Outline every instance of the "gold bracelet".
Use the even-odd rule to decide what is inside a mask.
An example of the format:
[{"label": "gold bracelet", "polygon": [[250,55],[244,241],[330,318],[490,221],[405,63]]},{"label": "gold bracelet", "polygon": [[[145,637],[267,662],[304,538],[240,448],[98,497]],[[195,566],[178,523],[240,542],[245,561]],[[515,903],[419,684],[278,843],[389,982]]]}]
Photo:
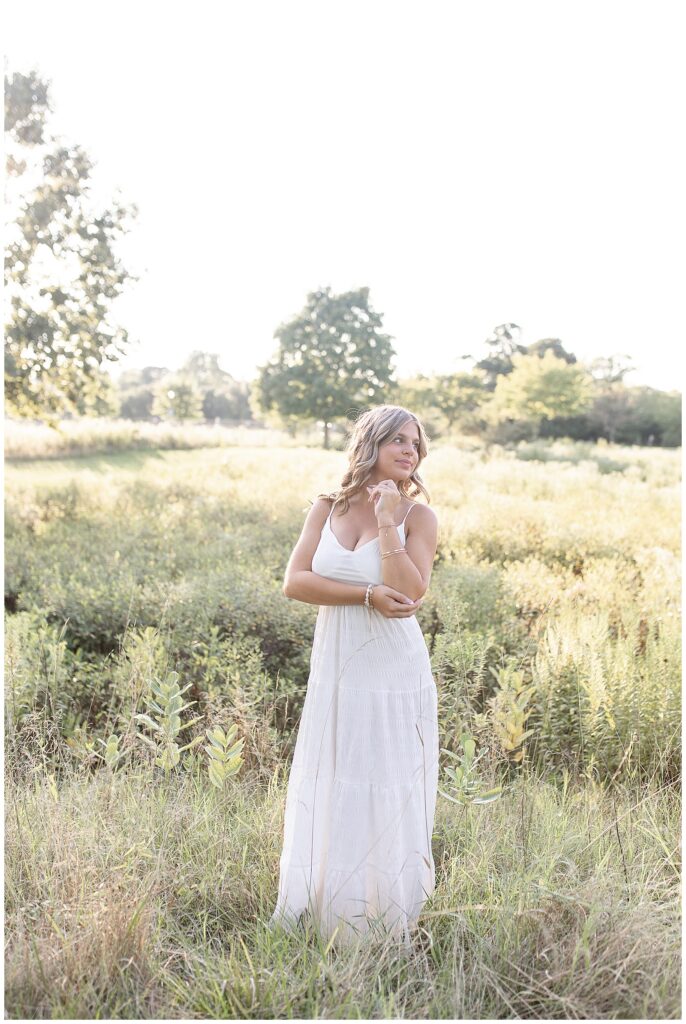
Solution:
[{"label": "gold bracelet", "polygon": [[381,557],[384,558],[399,552],[407,551],[405,547],[400,547],[387,552],[382,552]]}]

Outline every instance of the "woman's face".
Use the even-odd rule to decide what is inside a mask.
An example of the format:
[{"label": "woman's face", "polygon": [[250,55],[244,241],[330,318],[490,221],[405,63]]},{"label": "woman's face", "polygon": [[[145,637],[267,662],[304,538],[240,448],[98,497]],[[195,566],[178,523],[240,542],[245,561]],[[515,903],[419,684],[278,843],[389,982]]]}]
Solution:
[{"label": "woman's face", "polygon": [[408,478],[414,470],[419,460],[419,430],[415,420],[409,419],[399,428],[397,433],[384,444],[380,446],[377,460],[374,468],[376,479],[392,479],[399,482]]}]

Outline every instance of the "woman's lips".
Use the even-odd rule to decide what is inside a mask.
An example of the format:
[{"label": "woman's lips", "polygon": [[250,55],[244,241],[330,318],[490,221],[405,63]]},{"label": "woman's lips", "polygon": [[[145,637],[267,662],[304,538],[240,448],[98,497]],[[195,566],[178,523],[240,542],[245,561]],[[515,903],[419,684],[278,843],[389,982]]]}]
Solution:
[{"label": "woman's lips", "polygon": [[398,463],[407,467],[411,467],[411,462],[408,460],[396,460]]}]

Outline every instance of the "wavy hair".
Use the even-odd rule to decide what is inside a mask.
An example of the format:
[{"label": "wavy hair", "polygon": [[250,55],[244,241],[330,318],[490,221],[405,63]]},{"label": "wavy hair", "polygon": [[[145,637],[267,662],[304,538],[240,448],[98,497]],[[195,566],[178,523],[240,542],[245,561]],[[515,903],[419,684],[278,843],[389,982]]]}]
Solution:
[{"label": "wavy hair", "polygon": [[404,407],[393,405],[381,405],[361,413],[356,419],[346,446],[349,465],[342,478],[340,488],[335,492],[318,494],[317,497],[342,503],[342,515],[349,509],[349,497],[359,491],[367,481],[378,457],[379,447],[395,437],[401,425],[410,419],[416,423],[419,436],[419,458],[411,475],[397,484],[399,492],[407,498],[412,498],[421,493],[430,504],[430,494],[417,470],[428,453],[428,437],[418,417]]}]

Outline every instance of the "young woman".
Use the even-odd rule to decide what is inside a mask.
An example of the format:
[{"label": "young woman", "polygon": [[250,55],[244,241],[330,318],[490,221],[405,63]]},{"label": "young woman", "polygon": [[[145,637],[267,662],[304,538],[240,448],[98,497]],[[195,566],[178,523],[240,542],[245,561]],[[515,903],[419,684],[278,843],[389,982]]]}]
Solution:
[{"label": "young woman", "polygon": [[291,927],[308,916],[323,936],[344,944],[371,930],[378,935],[389,934],[411,947],[410,932],[436,880],[431,845],[437,790],[439,752],[436,687],[424,638],[415,615],[429,584],[437,542],[437,518],[432,509],[411,499],[416,495],[430,496],[417,471],[428,450],[426,435],[417,417],[404,408],[384,404],[365,413],[357,419],[347,449],[349,464],[338,492],[319,496],[310,509],[287,566],[283,590],[287,597],[320,606],[315,628],[309,679],[288,782],[277,906],[268,924]]}]

